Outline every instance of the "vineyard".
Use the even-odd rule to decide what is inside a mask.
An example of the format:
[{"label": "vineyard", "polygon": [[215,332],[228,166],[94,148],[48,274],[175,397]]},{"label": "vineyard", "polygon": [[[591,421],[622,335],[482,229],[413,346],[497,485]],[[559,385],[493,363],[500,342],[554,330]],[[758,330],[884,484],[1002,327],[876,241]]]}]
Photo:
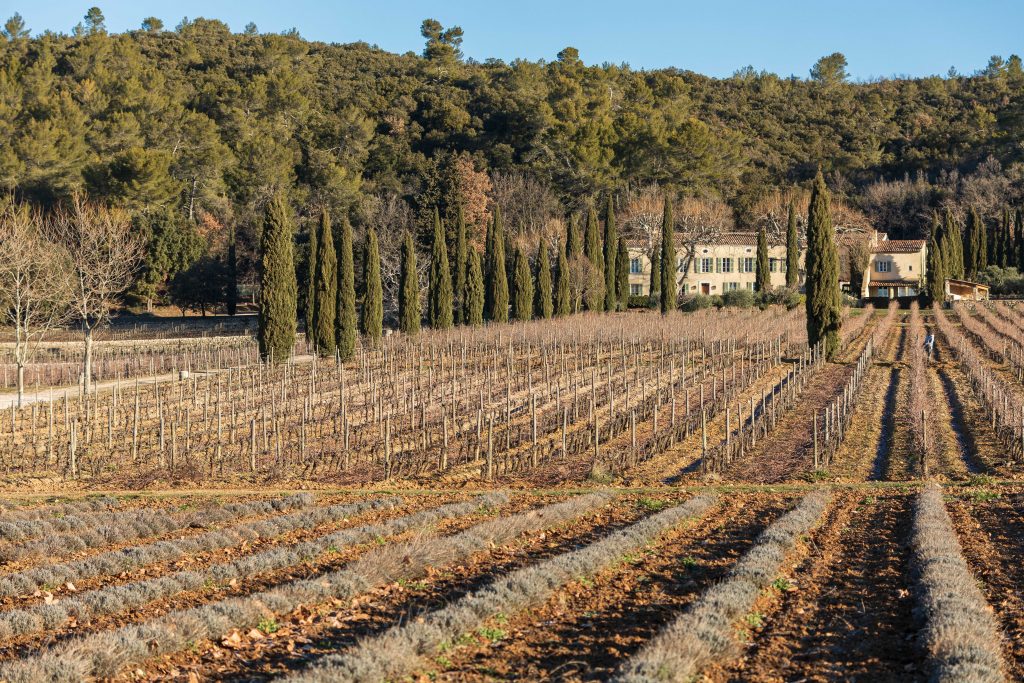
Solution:
[{"label": "vineyard", "polygon": [[[631,313],[386,336],[377,347],[359,346],[351,361],[314,357],[300,338],[289,364],[264,365],[246,335],[108,340],[96,357],[106,373],[88,395],[72,379],[75,347],[56,345],[21,407],[9,401],[0,413],[0,474],[9,493],[0,507],[0,681],[317,681],[447,680],[784,681],[797,680],[1000,681],[1024,678],[1024,572],[1018,559],[1024,531],[1024,481],[1024,311],[1009,302],[978,302],[943,309],[846,308],[837,357],[808,345],[802,309],[710,309],[682,315]],[[930,332],[937,338],[933,354],[923,344]]]}]

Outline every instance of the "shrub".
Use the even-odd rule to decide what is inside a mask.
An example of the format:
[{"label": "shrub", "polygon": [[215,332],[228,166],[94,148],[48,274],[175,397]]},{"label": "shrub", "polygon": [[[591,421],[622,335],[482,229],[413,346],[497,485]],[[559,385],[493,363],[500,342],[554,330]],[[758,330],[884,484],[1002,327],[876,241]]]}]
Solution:
[{"label": "shrub", "polygon": [[715,295],[710,295],[696,294],[685,297],[680,304],[681,311],[692,312],[712,307],[721,308],[723,304],[722,297]]},{"label": "shrub", "polygon": [[741,308],[751,308],[754,304],[754,293],[746,289],[739,289],[726,292],[722,297],[724,305],[727,306]]}]

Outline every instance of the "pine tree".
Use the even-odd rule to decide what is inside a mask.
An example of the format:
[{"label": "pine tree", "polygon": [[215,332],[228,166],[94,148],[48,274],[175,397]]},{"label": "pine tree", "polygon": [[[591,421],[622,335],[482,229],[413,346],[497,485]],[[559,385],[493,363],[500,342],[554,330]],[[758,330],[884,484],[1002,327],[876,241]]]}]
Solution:
[{"label": "pine tree", "polygon": [[411,233],[406,230],[402,246],[399,287],[399,331],[411,336],[419,333],[422,315],[420,304],[420,294],[415,247]]},{"label": "pine tree", "polygon": [[555,284],[554,303],[554,313],[557,317],[561,317],[571,314],[571,309],[569,278],[569,271],[568,258],[566,254],[566,249],[567,243],[564,242],[559,249]]},{"label": "pine tree", "polygon": [[366,241],[364,249],[363,302],[360,321],[360,328],[363,334],[369,338],[373,346],[378,345],[383,333],[383,304],[380,255],[377,235],[374,229],[370,228],[367,233]]},{"label": "pine tree", "polygon": [[308,258],[306,272],[306,284],[304,318],[306,330],[307,341],[311,341],[311,332],[315,311],[315,272],[317,260],[317,228],[314,226],[309,229],[309,241]]},{"label": "pine tree", "polygon": [[[584,244],[584,253],[595,271],[603,276],[605,267],[599,227],[596,211],[591,207],[588,213]],[[596,311],[602,309],[604,304],[604,297],[594,288],[588,289],[584,307],[588,310]]]},{"label": "pine tree", "polygon": [[934,225],[927,247],[927,295],[933,305],[941,305],[945,298],[944,290],[945,280],[944,266],[940,241],[940,231],[935,230]]},{"label": "pine tree", "polygon": [[570,219],[567,231],[567,239],[565,247],[567,260],[571,261],[576,258],[584,255],[578,217],[574,214]]},{"label": "pine tree", "polygon": [[616,257],[616,282],[617,310],[622,311],[626,311],[628,307],[630,291],[629,278],[629,259],[628,250],[624,238],[619,238],[618,241]]},{"label": "pine tree", "polygon": [[313,275],[314,286],[312,295],[313,307],[312,325],[310,329],[310,338],[318,354],[322,356],[332,356],[336,349],[337,281],[337,255],[335,250],[330,218],[326,210],[322,210],[318,227],[316,240],[318,246]]},{"label": "pine tree", "polygon": [[292,353],[297,325],[297,298],[298,288],[295,274],[293,252],[293,230],[288,207],[282,195],[275,195],[267,206],[261,241],[261,276],[259,320],[259,351],[264,360],[274,363],[286,362]]},{"label": "pine tree", "polygon": [[660,249],[653,249],[650,256],[651,272],[649,286],[649,292],[650,306],[659,305],[661,296],[661,262]]},{"label": "pine tree", "polygon": [[468,262],[465,289],[462,297],[463,307],[463,314],[466,324],[473,326],[479,326],[483,324],[484,302],[484,282],[480,254],[473,248],[469,248],[467,258]]},{"label": "pine tree", "polygon": [[438,211],[435,207],[434,216],[434,232],[432,250],[429,289],[429,307],[428,314],[431,327],[435,329],[448,329],[452,327],[453,321],[453,297],[451,275],[443,226],[440,219]]},{"label": "pine tree", "polygon": [[799,285],[799,250],[800,248],[796,214],[795,199],[792,199],[789,206],[787,226],[786,259],[786,287],[791,290],[796,290]]},{"label": "pine tree", "polygon": [[528,260],[521,246],[517,246],[514,259],[513,272],[512,299],[512,318],[521,321],[531,320],[534,300],[534,291],[533,280]]},{"label": "pine tree", "polygon": [[536,267],[535,316],[540,319],[550,319],[553,314],[552,285],[550,262],[546,241],[541,238],[536,260]]},{"label": "pine tree", "polygon": [[813,346],[823,341],[826,358],[832,359],[839,347],[839,330],[841,326],[841,308],[842,302],[838,279],[839,263],[830,209],[830,199],[820,168],[814,180],[808,211],[807,233],[808,249],[806,260],[806,304],[808,343]]},{"label": "pine tree", "polygon": [[503,323],[508,321],[509,296],[509,282],[506,269],[505,242],[504,231],[500,213],[496,208],[493,230],[492,262],[488,282],[488,288],[491,293],[492,308],[491,313],[491,321]]},{"label": "pine tree", "polygon": [[454,260],[454,271],[453,293],[460,299],[454,306],[454,320],[456,324],[462,324],[466,322],[462,314],[464,307],[461,298],[465,289],[468,263],[466,237],[466,228],[461,204],[457,210],[456,223],[456,240]]},{"label": "pine tree", "polygon": [[355,282],[352,229],[347,217],[343,215],[341,235],[337,245],[338,272],[337,277],[336,325],[335,336],[339,356],[342,361],[350,359],[354,353],[357,329]]},{"label": "pine tree", "polygon": [[226,261],[226,308],[229,316],[235,316],[237,312],[238,300],[239,300],[237,258],[236,243],[236,235],[234,227],[232,227],[229,235],[228,248]]},{"label": "pine tree", "polygon": [[616,289],[617,272],[616,262],[618,239],[614,213],[613,196],[609,193],[607,201],[606,210],[604,240],[604,260],[605,292],[604,309],[608,312],[615,311],[618,305],[618,299]]},{"label": "pine tree", "polygon": [[661,270],[661,290],[660,307],[663,315],[676,309],[676,295],[677,291],[675,267],[676,260],[674,238],[674,224],[670,200],[666,196],[665,201],[662,225],[660,266]]},{"label": "pine tree", "polygon": [[762,226],[758,231],[757,240],[756,262],[755,281],[755,291],[761,293],[766,293],[771,291],[771,286],[769,262],[767,238],[765,230]]}]

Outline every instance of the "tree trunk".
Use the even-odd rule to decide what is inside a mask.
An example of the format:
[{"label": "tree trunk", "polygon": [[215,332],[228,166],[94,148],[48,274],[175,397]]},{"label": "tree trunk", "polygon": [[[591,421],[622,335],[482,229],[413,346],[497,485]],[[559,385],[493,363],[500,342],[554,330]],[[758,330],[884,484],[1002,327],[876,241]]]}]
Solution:
[{"label": "tree trunk", "polygon": [[86,327],[84,339],[85,347],[84,354],[83,373],[84,391],[87,396],[90,392],[92,383],[91,379],[92,371],[92,345],[93,339],[92,337],[93,331],[91,327]]},{"label": "tree trunk", "polygon": [[17,402],[18,408],[22,407],[23,403],[25,384],[25,362],[19,358],[17,362]]}]

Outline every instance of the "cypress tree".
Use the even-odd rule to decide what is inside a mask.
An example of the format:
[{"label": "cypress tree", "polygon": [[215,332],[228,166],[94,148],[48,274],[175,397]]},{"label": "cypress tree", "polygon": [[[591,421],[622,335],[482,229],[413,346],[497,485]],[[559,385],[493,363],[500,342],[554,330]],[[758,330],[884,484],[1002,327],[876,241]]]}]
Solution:
[{"label": "cypress tree", "polygon": [[313,302],[313,312],[310,338],[318,354],[322,356],[330,356],[334,354],[336,347],[337,283],[337,255],[335,250],[330,218],[326,210],[322,210],[317,235],[317,255],[313,276],[314,285],[312,298]]},{"label": "cypress tree", "polygon": [[616,288],[617,275],[616,262],[618,238],[614,214],[613,198],[610,192],[607,199],[604,239],[605,310],[609,312],[616,310],[618,304]]},{"label": "cypress tree", "polygon": [[976,210],[972,208],[976,223],[978,227],[978,246],[976,251],[977,255],[977,272],[980,273],[987,269],[990,259],[991,250],[987,227]]},{"label": "cypress tree", "polygon": [[531,320],[534,300],[534,289],[532,276],[528,260],[521,246],[517,246],[514,259],[513,272],[512,303],[512,319],[526,321]]},{"label": "cypress tree", "polygon": [[933,229],[927,248],[927,295],[932,305],[941,305],[945,296],[944,291],[945,275],[938,230]]},{"label": "cypress tree", "polygon": [[993,227],[992,244],[993,253],[989,263],[1002,268],[1005,264],[1003,249],[1003,230],[1007,220],[1007,213],[1004,207],[1002,218],[1002,222],[997,222]]},{"label": "cypress tree", "polygon": [[629,284],[629,256],[625,241],[622,237],[618,239],[616,258],[616,280],[617,310],[624,311],[628,310],[628,305],[630,289]]},{"label": "cypress tree", "polygon": [[546,241],[541,239],[536,260],[536,289],[535,314],[538,319],[550,319],[553,314],[552,285],[550,262]]},{"label": "cypress tree", "polygon": [[492,302],[491,321],[503,323],[508,321],[509,294],[509,283],[506,268],[505,241],[503,227],[500,213],[496,208],[492,238],[492,261],[488,284]]},{"label": "cypress tree", "polygon": [[1019,207],[1015,213],[1015,227],[1016,261],[1014,265],[1018,268],[1018,273],[1024,273],[1024,215]]},{"label": "cypress tree", "polygon": [[566,248],[567,244],[563,242],[559,249],[556,275],[554,301],[554,314],[558,317],[562,317],[570,314],[571,310],[569,279],[569,270],[568,259],[566,253]]},{"label": "cypress tree", "polygon": [[[584,253],[590,262],[594,270],[603,277],[605,270],[603,250],[602,250],[600,233],[596,211],[591,207],[588,213],[584,244]],[[587,310],[601,310],[604,304],[604,298],[599,291],[588,290],[584,305]]]},{"label": "cypress tree", "polygon": [[978,229],[974,219],[975,218],[973,208],[968,211],[965,229],[962,235],[962,246],[965,276],[971,278],[975,277],[977,270],[977,254],[976,249],[978,245],[978,239],[977,235]]},{"label": "cypress tree", "polygon": [[415,248],[411,232],[406,231],[404,237],[401,253],[401,261],[399,287],[399,330],[408,335],[415,335],[419,333],[422,314],[420,303],[420,293]]},{"label": "cypress tree", "polygon": [[306,273],[306,284],[304,318],[306,330],[307,341],[311,341],[311,330],[314,324],[315,306],[315,273],[318,254],[317,253],[317,230],[315,226],[310,228],[309,233],[309,242],[308,257]]},{"label": "cypress tree", "polygon": [[676,261],[674,238],[674,225],[670,200],[665,197],[661,241],[661,256],[660,260],[661,272],[661,290],[660,307],[663,315],[676,309],[676,296],[677,290],[675,265]]},{"label": "cypress tree", "polygon": [[962,279],[964,267],[962,249],[962,241],[958,227],[951,211],[947,209],[944,214],[943,241],[943,260],[947,277]]},{"label": "cypress tree", "polygon": [[484,282],[480,255],[475,249],[469,248],[467,258],[468,262],[464,293],[462,297],[463,307],[463,314],[466,324],[473,326],[479,326],[483,324],[484,302]]},{"label": "cypress tree", "polygon": [[567,234],[567,241],[565,246],[566,256],[569,261],[583,255],[583,249],[578,216],[574,215],[570,219]]},{"label": "cypress tree", "polygon": [[826,357],[831,360],[838,349],[842,299],[838,279],[839,263],[830,209],[830,198],[821,172],[819,168],[813,183],[809,207],[807,228],[808,250],[806,261],[807,280],[806,293],[806,303],[808,342],[812,347],[822,340]]},{"label": "cypress tree", "polygon": [[236,235],[234,226],[231,227],[229,237],[226,268],[227,274],[226,297],[226,308],[229,316],[235,316],[237,312],[238,300],[239,300],[238,283],[236,241]]},{"label": "cypress tree", "polygon": [[758,230],[757,241],[755,281],[755,292],[764,293],[771,291],[771,287],[769,263],[767,237],[763,226]]},{"label": "cypress tree", "polygon": [[355,283],[352,229],[347,217],[342,215],[341,234],[337,246],[337,256],[338,266],[337,283],[336,342],[339,356],[342,361],[350,359],[354,353],[357,329]]},{"label": "cypress tree", "polygon": [[431,327],[435,329],[450,329],[453,323],[453,297],[451,276],[444,230],[436,207],[434,217],[434,232],[432,249],[429,291],[429,319]]},{"label": "cypress tree", "polygon": [[1008,267],[1011,263],[1009,244],[1010,244],[1011,218],[1010,210],[1004,207],[1002,224],[999,233],[997,252],[997,265],[1004,268]]},{"label": "cypress tree", "polygon": [[660,305],[661,289],[661,270],[660,249],[652,249],[650,257],[651,267],[651,271],[649,287],[649,292],[650,306]]},{"label": "cypress tree", "polygon": [[277,363],[286,361],[291,354],[295,342],[298,287],[295,274],[293,251],[293,230],[289,210],[283,197],[277,193],[267,206],[261,240],[261,278],[258,340],[261,357],[268,362]]},{"label": "cypress tree", "polygon": [[500,207],[496,206],[492,220],[487,223],[483,261],[482,265],[485,283],[485,303],[484,314],[488,320],[493,319],[493,293],[492,279],[494,255],[494,241],[493,237],[494,233],[493,226],[495,221],[500,219]]},{"label": "cypress tree", "polygon": [[796,290],[799,285],[799,239],[796,214],[795,199],[791,199],[788,211],[786,253],[786,287],[792,290]]},{"label": "cypress tree", "polygon": [[456,223],[456,236],[453,292],[460,300],[454,307],[454,320],[457,325],[466,322],[462,314],[464,308],[461,298],[465,289],[468,263],[466,237],[466,228],[461,204],[457,210]]},{"label": "cypress tree", "polygon": [[370,228],[367,233],[364,251],[363,302],[360,321],[360,328],[363,334],[371,340],[372,345],[376,346],[382,337],[383,311],[380,252],[377,235],[374,229]]}]

